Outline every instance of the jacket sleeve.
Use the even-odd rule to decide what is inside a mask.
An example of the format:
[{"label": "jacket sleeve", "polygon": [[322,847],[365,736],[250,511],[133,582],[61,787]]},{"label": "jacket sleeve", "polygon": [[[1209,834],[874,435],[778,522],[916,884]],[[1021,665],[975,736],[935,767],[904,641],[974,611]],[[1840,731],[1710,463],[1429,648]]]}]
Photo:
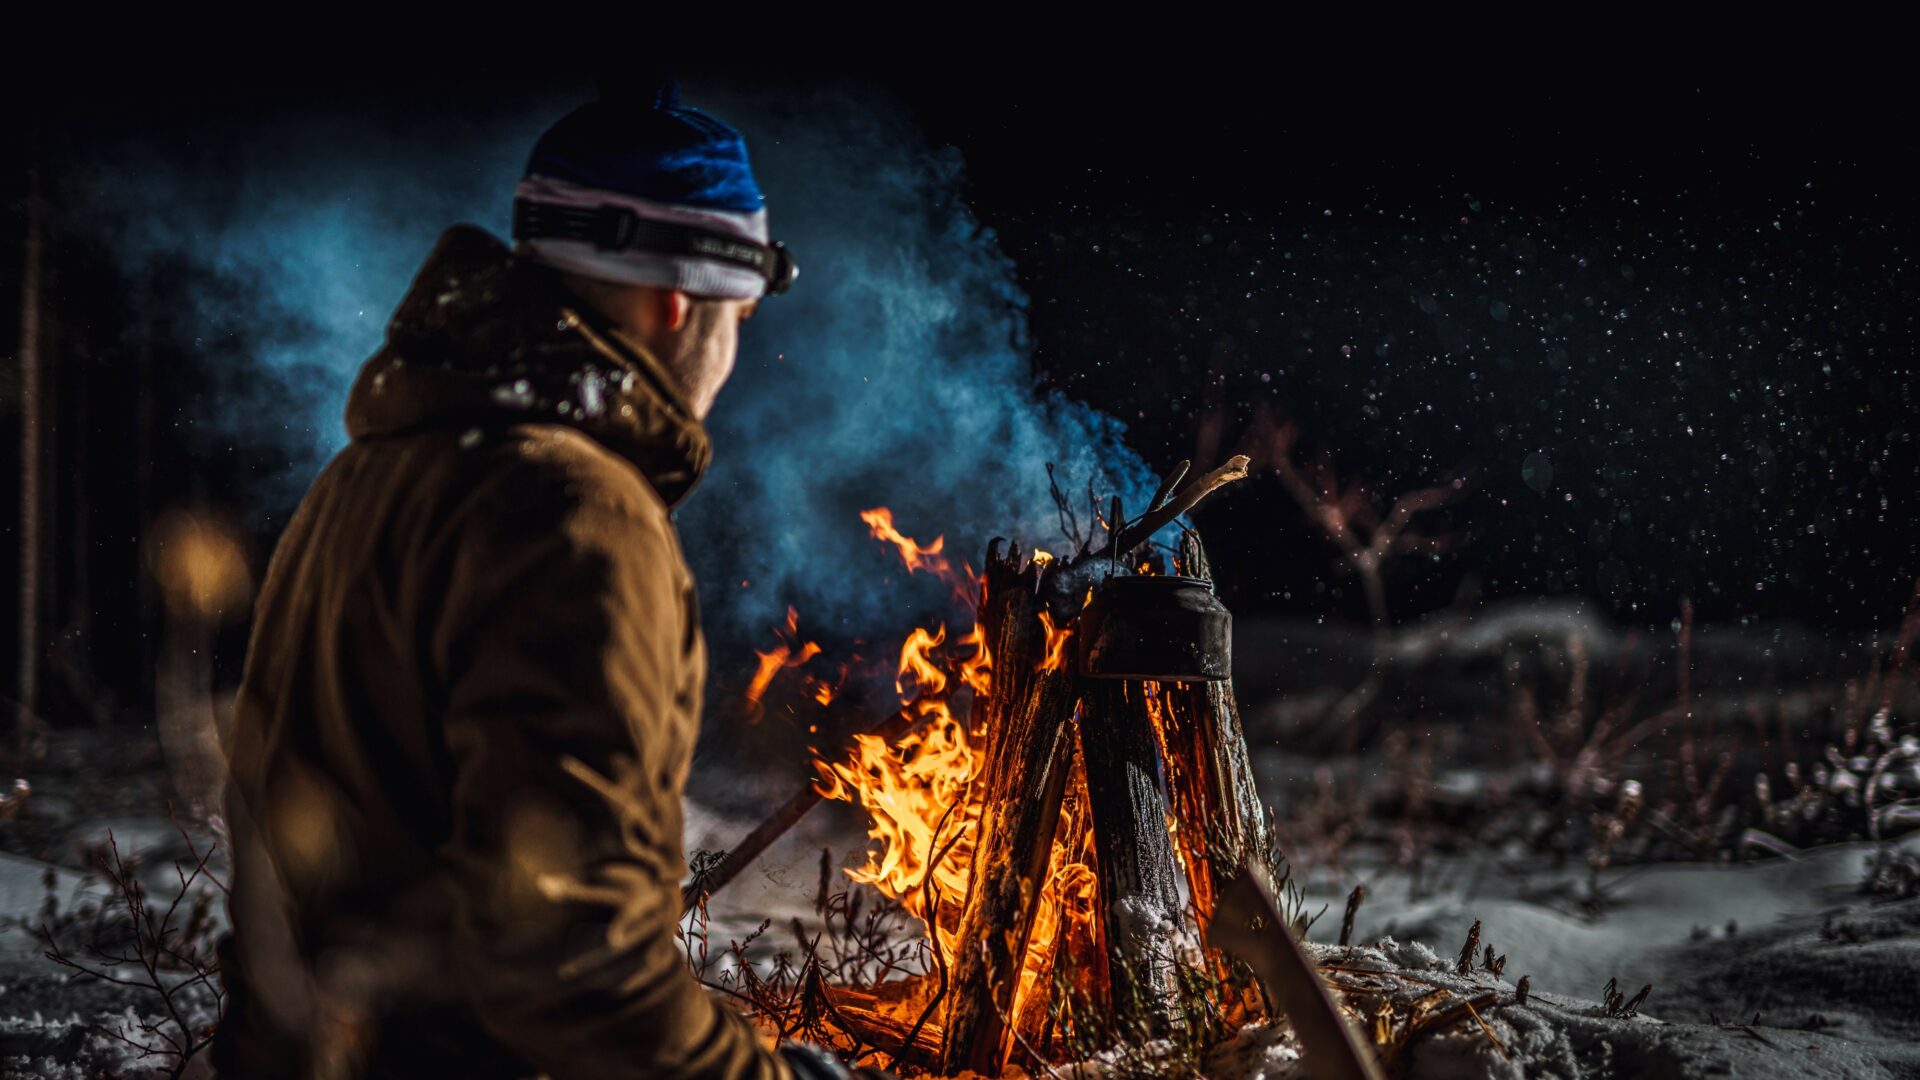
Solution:
[{"label": "jacket sleeve", "polygon": [[681,794],[698,714],[699,675],[688,673],[697,626],[689,585],[663,506],[615,499],[583,500],[577,483],[521,479],[545,489],[532,506],[488,507],[457,531],[446,603],[431,644],[446,692],[445,730],[453,782],[451,836],[441,852],[453,892],[454,971],[480,1020],[497,1039],[556,1080],[579,1078],[785,1078],[789,1071],[743,1018],[718,1003],[690,973],[676,936],[684,865]]}]

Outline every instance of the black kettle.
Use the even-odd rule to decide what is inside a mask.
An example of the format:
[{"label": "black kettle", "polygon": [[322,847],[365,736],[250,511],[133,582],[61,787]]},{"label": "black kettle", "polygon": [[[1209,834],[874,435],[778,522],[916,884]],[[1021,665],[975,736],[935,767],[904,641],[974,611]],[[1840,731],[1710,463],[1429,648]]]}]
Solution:
[{"label": "black kettle", "polygon": [[1231,652],[1231,615],[1204,578],[1168,575],[1128,575],[1106,577],[1078,617],[1077,671],[1085,678],[1171,682],[1220,681],[1230,678]]}]

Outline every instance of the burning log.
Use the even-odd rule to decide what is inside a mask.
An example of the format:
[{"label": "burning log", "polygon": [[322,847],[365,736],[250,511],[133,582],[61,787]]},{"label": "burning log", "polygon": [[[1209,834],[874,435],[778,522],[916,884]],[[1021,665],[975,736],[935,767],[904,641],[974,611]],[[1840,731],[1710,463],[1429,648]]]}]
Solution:
[{"label": "burning log", "polygon": [[970,892],[956,940],[976,946],[959,950],[953,972],[944,1056],[947,1068],[997,1072],[1005,1058],[1008,1023],[1017,1015],[1015,999],[1037,907],[1049,870],[1072,751],[1071,718],[1076,698],[1075,682],[1061,664],[1046,665],[1056,653],[1036,597],[1045,561],[1025,561],[1017,545],[1003,554],[997,540],[987,556],[985,629],[995,665],[993,689],[983,702],[987,745],[986,792],[975,851]]},{"label": "burning log", "polygon": [[[917,1012],[868,1009],[851,988],[819,988],[842,1032],[944,1071],[998,1075],[1018,1047],[1023,1065],[1045,1066],[1059,1040],[1150,1037],[1182,1031],[1175,968],[1192,950],[1178,885],[1183,868],[1201,928],[1210,927],[1226,873],[1275,865],[1271,834],[1257,797],[1227,667],[1227,616],[1213,595],[1205,554],[1191,530],[1179,553],[1180,577],[1156,574],[1162,557],[1142,548],[1156,531],[1246,472],[1246,458],[1185,483],[1185,462],[1166,479],[1141,518],[1128,523],[1115,499],[1104,546],[1076,538],[1077,552],[1063,560],[995,540],[981,576],[956,568],[937,539],[924,546],[899,531],[884,508],[862,514],[876,538],[896,546],[909,570],[939,575],[975,605],[975,627],[954,643],[975,648],[964,662],[945,648],[946,630],[913,632],[902,649],[897,683],[904,708],[885,730],[857,736],[851,760],[815,759],[821,785],[788,801],[701,883],[716,889],[823,797],[854,801],[866,809],[876,846],[852,880],[873,884],[927,926],[935,969],[910,997]],[[1234,1003],[1209,1005],[1209,1015],[1243,1021],[1258,1002],[1235,991]],[[952,696],[971,690],[972,716],[953,711]],[[786,664],[778,650],[763,657],[763,674]],[[1226,978],[1230,969],[1217,956],[1208,969]]]},{"label": "burning log", "polygon": [[[1035,996],[1032,930],[1044,891],[1062,860],[1056,830],[1068,763],[1060,737],[1072,723],[1084,771],[1094,846],[1100,918],[1080,929],[1063,920],[1039,962],[1050,969],[1058,952],[1086,953],[1090,938],[1105,942],[1105,978],[1096,985],[1083,971],[1078,995],[1106,1001],[1117,1028],[1148,1032],[1163,1031],[1171,1019],[1172,968],[1184,921],[1175,876],[1179,871],[1160,782],[1162,753],[1188,755],[1174,809],[1198,837],[1219,832],[1232,871],[1244,856],[1271,854],[1230,689],[1179,688],[1187,719],[1177,728],[1168,720],[1158,687],[1146,678],[1087,679],[1067,670],[1066,641],[1096,582],[1117,571],[1119,560],[1214,491],[1245,475],[1246,459],[1239,458],[1175,491],[1186,466],[1168,478],[1141,519],[1127,524],[1115,499],[1106,545],[1065,562],[1022,559],[1016,547],[1003,558],[999,541],[990,550],[986,574],[986,627],[996,667],[984,714],[989,747],[981,819],[966,910],[956,940],[966,944],[954,965],[943,1060],[946,1070],[999,1074]],[[1211,911],[1213,852],[1203,846],[1187,852],[1194,891]],[[1182,563],[1205,566],[1196,539]]]},{"label": "burning log", "polygon": [[[1232,681],[1220,680],[1173,686],[1166,691],[1159,724],[1170,808],[1179,828],[1177,836],[1192,898],[1203,932],[1210,923],[1223,880],[1239,866],[1255,865],[1278,877],[1278,853],[1265,808],[1260,804]],[[1186,575],[1212,581],[1212,569],[1198,535],[1188,531],[1181,543],[1179,567]]]},{"label": "burning log", "polygon": [[938,1061],[939,1039],[900,1020],[877,1011],[877,995],[828,985],[817,966],[810,970],[808,991],[818,1000],[834,1024],[861,1044],[874,1047],[890,1055],[895,1066],[904,1061],[923,1068],[932,1066]]},{"label": "burning log", "polygon": [[1105,681],[1086,687],[1078,725],[1093,820],[1109,961],[1108,992],[1114,1017],[1158,1033],[1170,1019],[1171,968],[1182,916],[1175,875],[1176,863],[1158,778],[1158,758],[1153,727],[1140,684]]}]

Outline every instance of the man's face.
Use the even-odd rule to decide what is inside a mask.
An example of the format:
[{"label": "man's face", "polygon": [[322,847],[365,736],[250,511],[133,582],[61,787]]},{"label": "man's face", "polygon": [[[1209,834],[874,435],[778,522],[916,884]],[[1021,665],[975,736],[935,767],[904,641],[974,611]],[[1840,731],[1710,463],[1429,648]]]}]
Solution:
[{"label": "man's face", "polygon": [[674,375],[685,401],[700,420],[705,418],[735,365],[741,323],[753,315],[759,301],[698,298],[677,290],[615,284],[570,274],[563,276],[568,287],[611,319],[619,328],[655,356]]},{"label": "man's face", "polygon": [[736,364],[740,325],[755,312],[759,300],[691,299],[684,323],[677,329],[667,332],[673,344],[662,358],[677,377],[689,405],[698,417],[705,419]]}]

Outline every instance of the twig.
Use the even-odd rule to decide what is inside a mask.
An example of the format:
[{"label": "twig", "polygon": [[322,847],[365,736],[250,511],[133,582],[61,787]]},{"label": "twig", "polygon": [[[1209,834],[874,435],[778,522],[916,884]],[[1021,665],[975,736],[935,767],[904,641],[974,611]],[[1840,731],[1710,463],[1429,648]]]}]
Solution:
[{"label": "twig", "polygon": [[[174,866],[181,889],[158,915],[146,902],[146,895],[132,867],[121,853],[111,829],[100,865],[118,894],[119,904],[100,906],[86,950],[98,964],[90,964],[67,954],[51,926],[43,922],[34,932],[46,945],[45,958],[85,977],[154,994],[159,998],[165,1018],[133,1022],[143,1037],[156,1041],[150,1044],[95,1023],[89,1030],[140,1051],[141,1057],[171,1058],[170,1075],[180,1077],[193,1057],[212,1043],[211,1033],[201,1037],[184,1012],[178,995],[195,986],[208,994],[216,1014],[225,1002],[223,988],[215,981],[219,968],[197,948],[204,910],[197,902],[185,930],[174,926],[181,902],[203,876],[220,884],[207,869],[215,849],[202,852],[187,838],[195,862],[190,873],[177,861]],[[102,947],[100,937],[106,928],[107,911],[121,908],[132,936],[132,954]],[[124,977],[113,969],[134,966],[145,977]],[[165,970],[176,964],[185,976],[175,980]]]},{"label": "twig", "polygon": [[1082,550],[1088,541],[1082,541],[1077,515],[1073,509],[1069,498],[1063,493],[1058,485],[1054,464],[1049,462],[1046,467],[1048,472],[1050,493],[1056,505],[1060,528],[1065,537],[1076,551]]},{"label": "twig", "polygon": [[1483,1033],[1505,1059],[1511,1056],[1500,1039],[1495,1034],[1474,1006],[1473,1000],[1467,1000],[1464,1004],[1468,1012],[1480,1027]]},{"label": "twig", "polygon": [[1364,884],[1355,886],[1349,896],[1343,918],[1338,944],[1343,947],[1350,946],[1357,912],[1367,894]]},{"label": "twig", "polygon": [[1458,497],[1464,487],[1463,480],[1412,491],[1396,499],[1383,520],[1376,514],[1372,495],[1358,482],[1342,486],[1324,455],[1310,480],[1293,462],[1293,446],[1299,432],[1291,424],[1275,427],[1270,416],[1262,418],[1266,430],[1265,456],[1295,502],[1339,550],[1344,564],[1360,578],[1375,631],[1384,629],[1388,621],[1382,572],[1385,562],[1393,554],[1419,551],[1440,552],[1451,546],[1446,538],[1421,535],[1408,531],[1414,516],[1440,508]]},{"label": "twig", "polygon": [[[912,1045],[927,1021],[949,991],[949,974],[946,962],[938,941],[938,895],[931,890],[932,880],[939,864],[964,834],[964,828],[938,850],[930,861],[920,886],[927,915],[928,936],[933,939],[933,952],[938,971],[939,987],[911,1027],[900,1051],[896,1053],[888,1068],[896,1069],[908,1046]],[[932,834],[932,844],[937,842],[955,808],[966,802],[965,793],[950,804],[943,813]]]},{"label": "twig", "polygon": [[[690,881],[683,893],[683,917],[728,884],[770,846],[799,822],[825,798],[810,778],[805,787],[795,793],[732,848],[712,869]],[[914,717],[905,710],[899,710],[874,725],[866,732],[892,743],[910,726]]]},{"label": "twig", "polygon": [[[1139,519],[1119,531],[1116,537],[1100,549],[1088,553],[1076,562],[1106,559],[1125,553],[1153,536],[1158,530],[1192,509],[1220,488],[1244,478],[1248,475],[1249,457],[1237,454],[1225,464],[1188,484],[1166,499],[1163,504],[1147,512]],[[1175,470],[1182,476],[1185,471]]]},{"label": "twig", "polygon": [[1149,512],[1160,508],[1173,493],[1178,484],[1184,479],[1191,466],[1191,460],[1182,460],[1165,477],[1145,508]]},{"label": "twig", "polygon": [[1465,997],[1456,1005],[1414,1023],[1410,1026],[1403,1049],[1419,1036],[1428,1032],[1442,1029],[1475,1011],[1475,1006],[1484,1007],[1492,1005],[1498,996],[1492,990],[1472,997]]},{"label": "twig", "polygon": [[1723,1029],[1737,1030],[1749,1036],[1763,1044],[1776,1050],[1782,1049],[1777,1044],[1768,1039],[1748,1024],[1734,1022],[1732,1023],[1722,1023],[1717,1025]]}]

